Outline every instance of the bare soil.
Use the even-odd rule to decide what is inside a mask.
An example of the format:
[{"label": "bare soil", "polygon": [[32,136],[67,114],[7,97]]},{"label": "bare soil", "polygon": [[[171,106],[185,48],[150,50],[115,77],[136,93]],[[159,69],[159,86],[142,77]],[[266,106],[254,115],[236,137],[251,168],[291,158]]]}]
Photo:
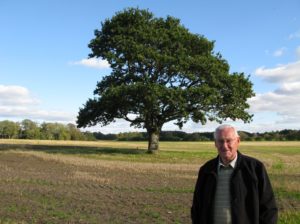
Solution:
[{"label": "bare soil", "polygon": [[4,150],[0,152],[0,196],[1,200],[0,215],[2,222],[14,221],[14,223],[190,223],[190,209],[193,190],[199,165],[177,164],[158,164],[121,161],[111,161],[78,157],[74,155],[54,155],[43,152],[33,151]]},{"label": "bare soil", "polygon": [[[209,159],[215,157],[216,153],[212,143],[166,142],[161,144],[162,149],[158,154],[152,155],[146,154],[145,143],[141,142],[111,142],[106,141],[94,142],[78,142],[22,140],[4,140],[0,139],[0,224],[71,223],[93,223],[97,224],[116,223],[191,223],[190,216],[190,209],[195,182],[200,165]],[[245,154],[258,158],[265,164],[271,179],[279,209],[279,224],[300,223],[300,142],[243,142],[241,148]]]}]

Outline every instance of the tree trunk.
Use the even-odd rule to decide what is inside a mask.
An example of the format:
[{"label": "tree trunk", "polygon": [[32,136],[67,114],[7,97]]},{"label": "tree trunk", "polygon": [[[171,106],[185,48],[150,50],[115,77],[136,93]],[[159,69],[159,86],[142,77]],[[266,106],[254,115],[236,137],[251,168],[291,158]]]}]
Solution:
[{"label": "tree trunk", "polygon": [[160,132],[156,130],[157,131],[148,131],[149,138],[148,141],[148,153],[156,153],[159,149],[159,136]]}]

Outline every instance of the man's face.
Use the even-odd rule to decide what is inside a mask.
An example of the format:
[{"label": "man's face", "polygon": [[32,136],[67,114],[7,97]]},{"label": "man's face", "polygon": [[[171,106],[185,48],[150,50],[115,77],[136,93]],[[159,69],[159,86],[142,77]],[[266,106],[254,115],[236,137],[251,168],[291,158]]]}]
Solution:
[{"label": "man's face", "polygon": [[216,134],[215,145],[218,150],[218,153],[223,163],[227,165],[229,163],[236,157],[238,148],[239,147],[240,139],[235,133],[233,129],[231,128],[224,128],[226,129],[219,130]]}]

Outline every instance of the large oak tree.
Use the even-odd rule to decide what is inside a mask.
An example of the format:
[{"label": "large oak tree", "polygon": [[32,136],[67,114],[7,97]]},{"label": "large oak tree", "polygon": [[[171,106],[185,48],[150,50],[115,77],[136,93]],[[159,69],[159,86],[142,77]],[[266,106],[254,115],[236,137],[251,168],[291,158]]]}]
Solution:
[{"label": "large oak tree", "polygon": [[169,16],[165,18],[156,18],[150,11],[134,8],[129,8],[115,14],[111,19],[106,19],[102,24],[101,30],[95,30],[95,38],[91,40],[89,47],[92,52],[88,57],[96,57],[107,60],[111,67],[111,73],[98,82],[94,98],[87,101],[84,107],[80,109],[77,119],[78,127],[85,127],[100,124],[104,126],[120,118],[130,122],[132,126],[146,129],[149,136],[148,152],[152,152],[159,148],[159,133],[166,122],[174,121],[180,128],[190,119],[195,122],[205,124],[207,120],[221,122],[229,118],[233,120],[240,119],[246,122],[250,122],[252,116],[246,110],[249,106],[246,100],[254,95],[249,77],[241,73],[230,73],[227,61],[218,53],[214,53],[214,41],[207,40],[204,36],[192,33],[180,23],[179,19]]}]

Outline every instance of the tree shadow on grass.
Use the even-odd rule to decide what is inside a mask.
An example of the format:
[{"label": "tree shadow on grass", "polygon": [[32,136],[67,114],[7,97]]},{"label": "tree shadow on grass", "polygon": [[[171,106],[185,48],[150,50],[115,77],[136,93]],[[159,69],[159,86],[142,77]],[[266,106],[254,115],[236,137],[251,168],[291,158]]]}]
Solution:
[{"label": "tree shadow on grass", "polygon": [[4,151],[5,150],[10,150],[14,149],[27,151],[31,150],[44,152],[52,154],[71,154],[75,155],[82,154],[100,154],[98,155],[105,154],[113,155],[115,154],[132,155],[145,154],[147,151],[143,149],[125,148],[100,147],[84,146],[77,146],[55,145],[44,145],[24,144],[0,144],[0,150]]}]

